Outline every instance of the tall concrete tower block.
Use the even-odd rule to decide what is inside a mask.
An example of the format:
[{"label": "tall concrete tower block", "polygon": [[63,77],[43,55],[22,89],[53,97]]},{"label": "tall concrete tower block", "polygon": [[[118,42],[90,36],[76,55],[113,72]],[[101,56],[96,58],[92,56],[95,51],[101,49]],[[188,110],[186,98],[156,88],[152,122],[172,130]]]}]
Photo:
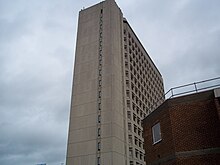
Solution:
[{"label": "tall concrete tower block", "polygon": [[91,7],[81,10],[79,14],[77,38],[75,57],[74,76],[73,81],[69,131],[66,164],[71,165],[145,165],[144,159],[145,155],[143,147],[144,140],[142,136],[142,131],[141,120],[149,113],[149,107],[160,98],[163,98],[163,84],[162,77],[142,45],[133,31],[114,0],[107,0]]}]

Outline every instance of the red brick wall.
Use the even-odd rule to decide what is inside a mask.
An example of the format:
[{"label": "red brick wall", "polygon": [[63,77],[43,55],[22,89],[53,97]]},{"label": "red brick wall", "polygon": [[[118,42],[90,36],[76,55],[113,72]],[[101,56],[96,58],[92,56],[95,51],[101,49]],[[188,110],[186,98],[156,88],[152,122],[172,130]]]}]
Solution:
[{"label": "red brick wall", "polygon": [[174,139],[175,147],[176,152],[181,151],[186,151],[202,149],[216,147],[217,144],[220,148],[220,138],[219,134],[220,130],[219,121],[217,113],[215,106],[214,100],[204,100],[200,101],[196,101],[192,103],[185,102],[181,104],[175,105],[170,108],[170,115],[172,126],[172,131]]},{"label": "red brick wall", "polygon": [[218,113],[218,117],[220,121],[220,96],[219,98],[215,98],[215,103]]},{"label": "red brick wall", "polygon": [[[171,122],[169,116],[168,110],[165,104],[163,108],[163,110],[158,112],[154,118],[154,116],[147,121],[145,125],[144,123],[144,134],[145,144],[144,144],[146,155],[146,162],[149,163],[157,160],[163,157],[166,157],[174,154],[174,149],[172,133],[171,126]],[[152,126],[156,124],[159,120],[160,123],[162,140],[156,144],[153,144],[152,133]]]},{"label": "red brick wall", "polygon": [[[175,164],[182,165],[203,165],[220,164],[220,155],[210,153],[205,155],[196,156],[191,153],[187,156],[181,156],[180,152],[183,153],[197,150],[204,151],[203,149],[208,149],[210,152],[210,149],[220,147],[220,127],[219,114],[220,108],[219,104],[218,99],[214,98],[213,90],[212,91],[204,92],[168,100],[161,106],[146,118],[143,123],[144,129],[145,148],[146,156],[146,160],[147,164],[151,164],[152,162],[157,163],[161,165],[171,165]],[[159,121],[160,122],[162,137],[162,141],[157,144],[153,145],[152,138],[152,134],[151,127]],[[163,161],[168,159],[170,155],[171,157],[170,161]],[[177,153],[178,156],[174,157],[174,153]]]},{"label": "red brick wall", "polygon": [[220,165],[220,154],[212,154],[214,155],[209,155],[195,156],[188,158],[181,158],[177,159],[176,164],[179,165]]}]

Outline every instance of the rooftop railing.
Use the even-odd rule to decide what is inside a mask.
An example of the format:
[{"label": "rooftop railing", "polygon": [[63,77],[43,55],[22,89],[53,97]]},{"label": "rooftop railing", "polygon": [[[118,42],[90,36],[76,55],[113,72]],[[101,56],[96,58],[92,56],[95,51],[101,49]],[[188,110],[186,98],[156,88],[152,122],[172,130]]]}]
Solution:
[{"label": "rooftop railing", "polygon": [[220,87],[220,77],[216,77],[216,78],[209,79],[197,82],[191,83],[184,85],[171,88],[170,90],[165,93],[165,98],[167,99],[179,96],[183,96],[183,95],[195,93],[199,92],[216,88]]},{"label": "rooftop railing", "polygon": [[209,90],[220,87],[220,77],[216,77],[216,78],[209,79],[188,84],[175,87],[172,88],[165,93],[164,96],[157,100],[157,102],[153,104],[152,105],[149,109],[150,111],[151,112],[157,108],[159,106],[166,100],[172,98],[180,96],[185,96],[183,95],[191,94],[207,90]]}]

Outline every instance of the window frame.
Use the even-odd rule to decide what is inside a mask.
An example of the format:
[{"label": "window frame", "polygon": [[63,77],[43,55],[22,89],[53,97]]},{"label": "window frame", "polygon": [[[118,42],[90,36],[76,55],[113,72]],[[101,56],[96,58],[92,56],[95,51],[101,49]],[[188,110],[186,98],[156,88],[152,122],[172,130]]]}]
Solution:
[{"label": "window frame", "polygon": [[[152,126],[152,133],[153,141],[153,145],[159,143],[161,140],[162,142],[161,129],[160,122],[158,122]],[[156,139],[155,134],[157,137],[157,132],[154,131],[159,131],[159,137],[157,138]],[[160,126],[159,127],[159,128],[156,127]]]},{"label": "window frame", "polygon": [[101,160],[100,157],[97,157],[97,165],[100,165],[101,164]]},{"label": "window frame", "polygon": [[98,142],[97,145],[97,150],[100,151],[101,149],[101,142]]}]

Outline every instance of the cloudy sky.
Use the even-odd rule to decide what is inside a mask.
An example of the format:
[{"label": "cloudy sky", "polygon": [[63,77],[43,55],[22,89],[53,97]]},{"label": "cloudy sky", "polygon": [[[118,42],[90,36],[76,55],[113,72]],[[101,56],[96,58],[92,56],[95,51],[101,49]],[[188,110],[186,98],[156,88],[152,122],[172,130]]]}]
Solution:
[{"label": "cloudy sky", "polygon": [[[101,1],[93,0],[4,0],[0,0],[0,165],[34,165],[38,163],[46,163],[49,165],[60,165],[65,160],[68,126],[71,88],[78,13],[83,7],[87,7]],[[171,87],[220,76],[220,0],[165,0],[116,0],[122,11],[139,38],[163,75],[166,91]]]}]

